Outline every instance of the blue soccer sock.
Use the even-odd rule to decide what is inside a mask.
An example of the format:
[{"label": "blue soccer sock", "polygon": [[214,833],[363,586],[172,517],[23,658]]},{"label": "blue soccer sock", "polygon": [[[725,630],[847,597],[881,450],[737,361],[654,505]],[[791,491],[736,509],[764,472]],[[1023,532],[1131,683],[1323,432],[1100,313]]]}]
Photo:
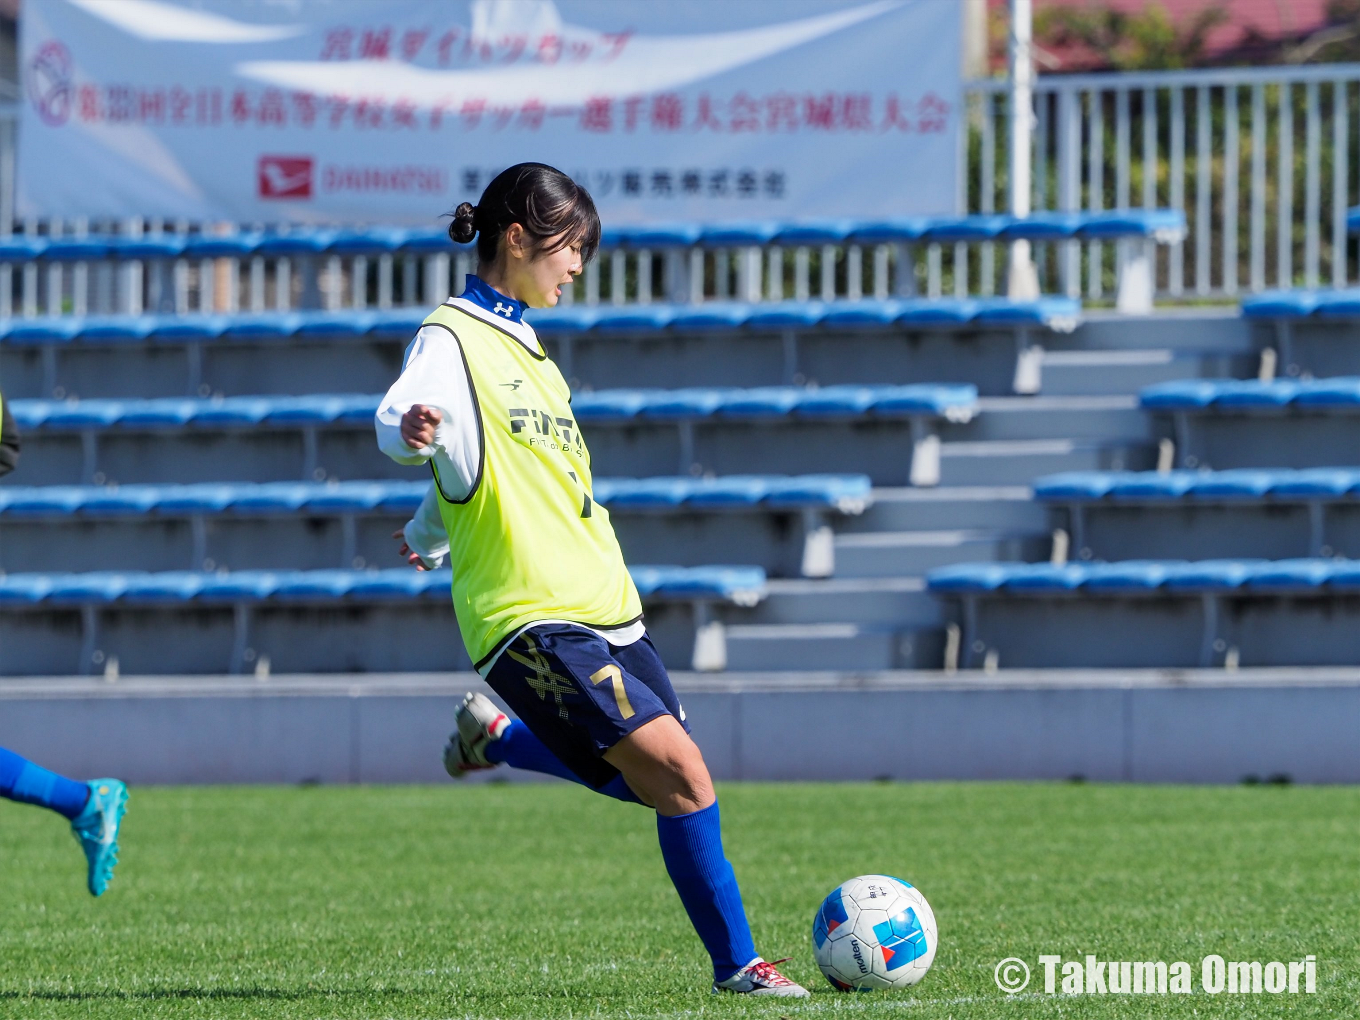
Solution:
[{"label": "blue soccer sock", "polygon": [[718,803],[696,812],[675,816],[657,816],[658,834],[664,862],[691,921],[713,962],[715,981],[726,980],[757,956],[734,872],[723,851]]},{"label": "blue soccer sock", "polygon": [[47,807],[70,819],[75,818],[84,808],[89,796],[89,788],[86,783],[72,780],[47,770],[4,748],[0,748],[0,796],[19,802]]},{"label": "blue soccer sock", "polygon": [[[550,775],[582,785],[587,785],[543,744],[523,722],[513,719],[498,739],[487,742],[485,753],[487,759],[494,763],[505,763],[512,767]],[[624,802],[641,803],[620,775],[595,791]]]}]

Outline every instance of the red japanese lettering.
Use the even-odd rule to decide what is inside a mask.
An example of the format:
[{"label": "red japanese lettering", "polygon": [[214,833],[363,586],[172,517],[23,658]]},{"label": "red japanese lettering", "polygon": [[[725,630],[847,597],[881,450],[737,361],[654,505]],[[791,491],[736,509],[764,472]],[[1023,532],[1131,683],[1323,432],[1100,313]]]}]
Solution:
[{"label": "red japanese lettering", "polygon": [[603,58],[605,62],[612,61],[620,55],[630,39],[635,35],[635,30],[628,29],[621,32],[613,33],[603,33],[602,38],[609,47]]},{"label": "red japanese lettering", "polygon": [[460,116],[466,129],[471,130],[479,126],[487,105],[485,98],[471,98],[464,101],[460,110]]},{"label": "red japanese lettering", "polygon": [[415,129],[417,125],[415,119],[416,108],[414,103],[408,99],[400,99],[391,107],[391,121],[394,126]]},{"label": "red japanese lettering", "polygon": [[735,132],[747,132],[760,131],[760,105],[745,92],[741,92],[734,96],[729,105],[730,121],[730,131]]},{"label": "red japanese lettering", "polygon": [[556,35],[545,35],[539,39],[536,54],[536,59],[541,62],[554,65],[560,58],[562,53],[562,44],[560,38]]},{"label": "red japanese lettering", "polygon": [[193,102],[192,96],[180,86],[176,86],[171,89],[169,96],[169,104],[170,118],[172,123],[179,125],[188,123]]},{"label": "red japanese lettering", "polygon": [[402,58],[407,61],[414,60],[423,48],[430,34],[430,29],[412,30],[405,31],[401,40],[401,50]]},{"label": "red japanese lettering", "polygon": [[163,122],[165,114],[166,97],[164,91],[160,89],[141,91],[139,97],[139,115],[142,123],[159,124]]},{"label": "red japanese lettering", "polygon": [[261,97],[260,103],[256,111],[256,117],[259,124],[264,125],[285,126],[287,118],[283,95],[280,89],[266,89]]},{"label": "red japanese lettering", "polygon": [[612,100],[608,97],[592,97],[587,100],[582,109],[580,125],[583,130],[598,132],[608,132],[612,130]]},{"label": "red japanese lettering", "polygon": [[660,93],[653,96],[651,110],[651,123],[654,130],[669,131],[675,131],[681,128],[683,120],[683,101],[680,95],[673,93]]},{"label": "red japanese lettering", "polygon": [[353,40],[353,32],[350,28],[341,28],[329,29],[326,33],[320,60],[351,60]]},{"label": "red japanese lettering", "polygon": [[296,123],[305,128],[310,128],[314,126],[317,115],[317,99],[311,92],[293,92],[291,97]]},{"label": "red japanese lettering", "polygon": [[100,107],[98,90],[95,86],[87,84],[79,87],[78,98],[77,102],[80,120],[91,122],[100,120]]},{"label": "red japanese lettering", "polygon": [[808,95],[803,98],[804,122],[806,126],[824,130],[831,130],[835,127],[836,103],[836,98],[832,93],[821,96]]},{"label": "red japanese lettering", "polygon": [[538,130],[542,127],[547,106],[537,99],[528,99],[521,105],[519,116],[519,125],[532,130]]},{"label": "red japanese lettering", "polygon": [[872,130],[872,113],[871,109],[872,97],[868,94],[847,94],[841,98],[841,114],[840,119],[841,125],[845,130],[860,131]]},{"label": "red japanese lettering", "polygon": [[697,115],[692,129],[696,131],[706,129],[719,132],[723,130],[722,124],[715,115],[713,101],[707,93],[701,93],[697,101]]},{"label": "red japanese lettering", "polygon": [[445,33],[439,40],[437,44],[437,58],[440,66],[446,66],[450,63],[452,48],[460,36],[459,30],[453,29]]},{"label": "red japanese lettering", "polygon": [[766,114],[766,123],[768,130],[774,131],[784,130],[793,131],[799,127],[798,110],[798,101],[795,96],[785,93],[778,93],[765,98]]},{"label": "red japanese lettering", "polygon": [[239,126],[244,124],[251,119],[250,98],[244,90],[236,90],[231,97],[230,114],[233,122]]},{"label": "red japanese lettering", "polygon": [[627,97],[623,102],[624,110],[624,131],[631,132],[636,130],[641,110],[646,101],[644,97],[638,96]]},{"label": "red japanese lettering", "polygon": [[360,42],[359,57],[363,59],[388,59],[390,48],[391,27],[386,27],[380,30],[364,29]]}]

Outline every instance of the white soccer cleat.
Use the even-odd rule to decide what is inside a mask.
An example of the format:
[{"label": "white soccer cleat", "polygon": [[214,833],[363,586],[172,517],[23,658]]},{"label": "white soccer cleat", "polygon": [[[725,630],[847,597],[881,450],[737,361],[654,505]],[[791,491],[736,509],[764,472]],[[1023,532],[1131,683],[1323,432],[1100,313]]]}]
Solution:
[{"label": "white soccer cleat", "polygon": [[790,997],[810,997],[809,991],[781,974],[775,965],[787,961],[781,960],[771,963],[758,957],[723,982],[715,982],[713,989],[715,993],[726,991],[759,996]]},{"label": "white soccer cleat", "polygon": [[501,737],[510,723],[510,719],[490,699],[479,693],[469,692],[455,712],[456,728],[443,749],[443,763],[448,774],[455,779],[464,778],[468,772],[494,768],[498,765],[485,757],[486,745]]}]

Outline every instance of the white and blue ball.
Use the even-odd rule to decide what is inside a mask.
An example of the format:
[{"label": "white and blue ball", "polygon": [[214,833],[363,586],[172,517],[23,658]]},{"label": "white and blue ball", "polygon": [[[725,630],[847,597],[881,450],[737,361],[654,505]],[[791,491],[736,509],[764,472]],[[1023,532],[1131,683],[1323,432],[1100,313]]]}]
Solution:
[{"label": "white and blue ball", "polygon": [[924,896],[907,882],[889,876],[867,875],[848,880],[828,895],[814,917],[812,936],[816,961],[823,974],[840,991],[860,991],[905,988],[918,982],[929,970],[937,949],[937,928],[934,914]]}]

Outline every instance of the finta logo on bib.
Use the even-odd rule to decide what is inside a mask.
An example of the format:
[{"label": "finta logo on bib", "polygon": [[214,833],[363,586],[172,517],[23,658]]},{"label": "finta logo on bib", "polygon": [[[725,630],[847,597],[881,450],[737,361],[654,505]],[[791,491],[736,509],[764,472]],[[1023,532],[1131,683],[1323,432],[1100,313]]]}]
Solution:
[{"label": "finta logo on bib", "polygon": [[573,442],[573,432],[577,429],[574,420],[569,417],[554,417],[547,412],[529,408],[507,408],[511,434],[530,447],[538,446],[581,454],[580,447]]},{"label": "finta logo on bib", "polygon": [[311,157],[283,156],[261,156],[258,162],[257,179],[259,197],[265,199],[309,199],[313,197],[314,161]]}]

